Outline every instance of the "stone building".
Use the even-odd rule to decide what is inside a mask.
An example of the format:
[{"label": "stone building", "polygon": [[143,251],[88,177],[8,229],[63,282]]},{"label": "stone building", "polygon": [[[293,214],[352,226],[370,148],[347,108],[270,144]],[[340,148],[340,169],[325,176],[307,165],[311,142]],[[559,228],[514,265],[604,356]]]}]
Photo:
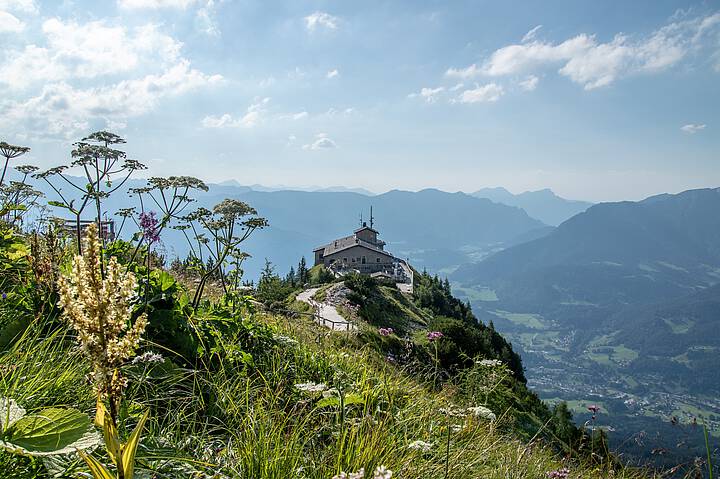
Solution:
[{"label": "stone building", "polygon": [[393,255],[384,250],[385,242],[378,239],[378,231],[364,223],[361,228],[354,231],[353,235],[341,238],[313,250],[315,258],[315,265],[323,265],[334,270],[356,270],[365,274],[391,270],[396,260]]}]

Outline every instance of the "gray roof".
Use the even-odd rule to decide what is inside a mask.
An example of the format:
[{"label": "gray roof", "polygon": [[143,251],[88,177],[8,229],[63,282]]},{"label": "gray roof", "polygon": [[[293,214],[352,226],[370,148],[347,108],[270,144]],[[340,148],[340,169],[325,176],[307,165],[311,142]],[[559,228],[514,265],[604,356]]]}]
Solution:
[{"label": "gray roof", "polygon": [[373,251],[377,253],[392,257],[393,255],[368,242],[361,240],[352,235],[334,241],[326,245],[317,248],[313,251],[323,250],[323,256],[328,256],[353,247],[360,246]]}]

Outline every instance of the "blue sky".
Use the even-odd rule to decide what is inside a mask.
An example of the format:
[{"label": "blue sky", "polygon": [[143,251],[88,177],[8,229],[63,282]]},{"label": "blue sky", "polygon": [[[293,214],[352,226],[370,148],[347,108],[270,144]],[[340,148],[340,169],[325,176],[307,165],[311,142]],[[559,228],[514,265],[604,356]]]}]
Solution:
[{"label": "blue sky", "polygon": [[487,186],[504,186],[514,192],[549,187],[564,196],[595,201],[641,198],[654,193],[720,185],[720,2],[649,1],[386,1],[346,2],[211,0],[142,0],[41,2],[36,0],[0,0],[0,134],[2,139],[34,148],[27,161],[48,168],[66,159],[71,143],[91,131],[107,128],[126,137],[129,154],[150,166],[147,175],[191,174],[212,182],[234,179],[244,184],[363,187],[376,191],[433,187],[451,191],[472,191]]}]

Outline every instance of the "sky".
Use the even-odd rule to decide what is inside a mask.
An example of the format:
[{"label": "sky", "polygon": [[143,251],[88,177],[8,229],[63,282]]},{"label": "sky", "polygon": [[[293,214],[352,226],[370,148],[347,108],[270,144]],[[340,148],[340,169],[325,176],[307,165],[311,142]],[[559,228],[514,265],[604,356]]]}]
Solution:
[{"label": "sky", "polygon": [[635,200],[657,193],[720,185],[720,1],[619,0],[469,1],[139,0],[80,1],[0,0],[0,140],[33,148],[23,161],[45,168],[66,163],[72,143],[94,131],[106,129],[125,137],[128,154],[149,167],[142,175],[192,175],[211,182],[235,180],[242,184],[361,187],[374,191],[432,188],[471,192],[484,187],[504,186],[512,192],[549,188],[564,197],[594,201]]}]

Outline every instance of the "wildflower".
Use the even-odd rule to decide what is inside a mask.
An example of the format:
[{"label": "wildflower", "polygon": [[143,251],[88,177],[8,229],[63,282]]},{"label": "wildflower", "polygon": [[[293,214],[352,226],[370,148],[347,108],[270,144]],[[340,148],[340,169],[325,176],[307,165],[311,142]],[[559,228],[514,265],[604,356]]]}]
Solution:
[{"label": "wildflower", "polygon": [[284,335],[274,335],[273,339],[279,343],[280,344],[287,346],[293,346],[299,344],[296,340]]},{"label": "wildflower", "polygon": [[503,365],[502,361],[495,359],[482,359],[484,360],[476,361],[476,365],[477,364],[484,367],[497,367]]},{"label": "wildflower", "polygon": [[555,470],[546,472],[546,475],[548,479],[564,479],[568,478],[570,472],[568,468],[563,468]]},{"label": "wildflower", "polygon": [[146,352],[141,355],[134,358],[131,362],[133,364],[145,364],[160,363],[164,361],[162,354],[150,352]]},{"label": "wildflower", "polygon": [[482,406],[475,406],[473,407],[467,407],[466,411],[474,416],[486,419],[490,421],[496,421],[496,416],[489,408]]},{"label": "wildflower", "polygon": [[308,383],[301,383],[295,384],[295,388],[302,392],[309,393],[318,393],[326,391],[327,386],[323,383],[306,382]]},{"label": "wildflower", "polygon": [[393,329],[388,327],[389,328],[379,328],[379,330],[378,331],[381,336],[388,336],[394,333],[394,331]]},{"label": "wildflower", "polygon": [[409,444],[408,447],[409,449],[418,450],[423,452],[427,452],[432,448],[432,444],[421,440],[416,440]]},{"label": "wildflower", "polygon": [[385,467],[381,465],[382,466],[379,466],[375,469],[373,479],[391,479],[393,472]]},{"label": "wildflower", "polygon": [[152,244],[159,241],[159,221],[156,217],[156,213],[152,211],[148,213],[144,212],[140,214],[140,226],[144,239],[150,244]]},{"label": "wildflower", "polygon": [[444,336],[442,332],[438,331],[430,331],[432,332],[428,332],[427,337],[428,341],[433,342],[443,337]]},{"label": "wildflower", "polygon": [[333,479],[363,479],[364,477],[364,468],[361,468],[358,472],[354,473],[345,473],[344,471],[337,475],[333,476]]},{"label": "wildflower", "polygon": [[63,316],[77,333],[81,348],[92,364],[92,375],[98,394],[118,401],[126,382],[122,377],[119,370],[123,363],[133,355],[147,324],[147,318],[144,313],[131,324],[132,302],[137,284],[134,274],[127,272],[118,263],[115,257],[109,258],[104,279],[101,274],[101,257],[97,226],[92,222],[88,227],[84,239],[83,255],[75,256],[71,273],[67,277],[63,276],[58,280],[59,292],[59,303],[63,310]]},{"label": "wildflower", "polygon": [[464,417],[467,415],[465,410],[454,407],[449,407],[447,408],[440,408],[439,411],[442,414],[452,417]]},{"label": "wildflower", "polygon": [[7,298],[7,293],[3,292],[1,295],[2,300],[6,300]]}]

